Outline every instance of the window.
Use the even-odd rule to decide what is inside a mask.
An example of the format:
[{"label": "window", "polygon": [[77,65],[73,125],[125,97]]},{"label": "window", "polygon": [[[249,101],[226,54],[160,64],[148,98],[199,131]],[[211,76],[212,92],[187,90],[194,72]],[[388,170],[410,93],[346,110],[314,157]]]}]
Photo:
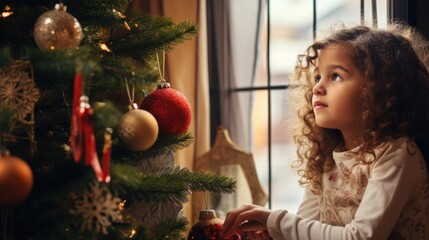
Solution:
[{"label": "window", "polygon": [[[387,0],[325,0],[321,1],[311,0],[236,0],[232,1],[224,0],[208,4],[209,24],[212,30],[208,38],[213,40],[209,46],[210,56],[216,55],[216,60],[210,63],[211,90],[216,102],[220,102],[220,106],[212,105],[212,116],[221,111],[220,117],[212,119],[212,126],[222,125],[228,129],[234,142],[253,153],[259,178],[266,192],[270,194],[269,207],[274,209],[283,208],[295,213],[302,197],[303,189],[298,185],[298,175],[291,170],[290,164],[295,158],[295,147],[292,137],[293,124],[295,120],[295,112],[290,107],[290,91],[287,79],[294,67],[297,55],[303,53],[305,49],[313,40],[315,27],[318,35],[340,21],[347,25],[358,25],[362,18],[369,24],[377,24],[381,29],[387,25],[387,16],[388,4]],[[217,17],[217,22],[210,23],[210,14]],[[241,206],[241,202],[237,201],[230,208]],[[372,22],[373,16],[378,18],[376,22]],[[362,5],[365,11],[360,11]],[[220,95],[216,95],[216,90]]]},{"label": "window", "polygon": [[[336,24],[357,25],[361,20],[360,6],[361,2],[357,0],[326,0],[322,1],[304,0],[272,0],[269,2],[270,32],[269,42],[270,85],[267,77],[258,79],[257,86],[264,86],[267,90],[255,91],[255,105],[253,105],[253,127],[252,125],[254,143],[253,148],[259,176],[264,187],[268,190],[271,183],[271,207],[275,209],[282,208],[295,212],[301,200],[302,189],[297,182],[298,178],[288,165],[295,159],[295,148],[292,137],[292,133],[295,113],[290,107],[289,89],[287,89],[287,78],[293,71],[297,55],[303,53],[305,49],[313,41],[313,3],[316,2],[316,37]],[[377,1],[377,23],[380,28],[387,26],[387,8],[386,1]],[[364,1],[364,11],[365,20],[368,24],[372,24],[371,1]],[[268,117],[268,94],[270,96],[271,127],[268,123]],[[268,169],[268,156],[271,156],[271,175]],[[267,139],[271,134],[271,142]],[[271,154],[267,153],[271,149]]]}]

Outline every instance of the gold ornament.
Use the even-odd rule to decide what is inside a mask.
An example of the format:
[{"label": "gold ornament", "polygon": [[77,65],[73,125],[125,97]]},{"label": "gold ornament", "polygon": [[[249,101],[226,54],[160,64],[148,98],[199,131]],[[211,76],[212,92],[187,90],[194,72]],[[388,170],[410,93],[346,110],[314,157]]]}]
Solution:
[{"label": "gold ornament", "polygon": [[30,193],[33,185],[33,174],[29,165],[23,160],[17,157],[6,154],[5,156],[0,156],[0,206],[6,207],[15,206],[17,205],[26,199]]},{"label": "gold ornament", "polygon": [[38,19],[35,25],[34,31],[35,41],[38,47],[43,50],[52,50],[70,48],[75,48],[79,46],[81,41],[83,37],[82,29],[80,24],[75,17],[70,14],[66,12],[66,6],[62,4],[55,4],[55,10],[48,11],[42,14]]},{"label": "gold ornament", "polygon": [[157,138],[158,134],[158,125],[156,120],[154,116],[150,113],[144,110],[138,109],[132,109],[122,116],[119,125],[118,134],[121,141],[129,150],[134,151],[142,151],[146,150],[152,146],[155,142]]}]

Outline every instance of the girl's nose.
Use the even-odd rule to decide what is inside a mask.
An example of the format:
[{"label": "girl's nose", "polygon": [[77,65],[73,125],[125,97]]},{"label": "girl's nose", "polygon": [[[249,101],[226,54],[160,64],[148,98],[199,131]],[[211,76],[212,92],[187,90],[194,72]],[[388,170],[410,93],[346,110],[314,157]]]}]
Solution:
[{"label": "girl's nose", "polygon": [[326,92],[326,90],[322,83],[322,81],[318,81],[320,82],[317,82],[314,86],[312,90],[314,96],[315,95],[324,95]]}]

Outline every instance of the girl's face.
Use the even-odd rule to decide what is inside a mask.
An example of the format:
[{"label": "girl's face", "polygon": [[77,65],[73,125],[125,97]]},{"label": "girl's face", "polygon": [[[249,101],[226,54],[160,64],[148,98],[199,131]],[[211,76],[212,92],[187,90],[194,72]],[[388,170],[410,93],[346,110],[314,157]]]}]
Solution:
[{"label": "girl's face", "polygon": [[346,45],[334,44],[328,46],[321,50],[315,68],[315,78],[316,84],[313,88],[313,95],[312,99],[313,109],[315,115],[316,123],[319,127],[333,129],[337,129],[341,131],[344,138],[353,137],[357,137],[358,131],[358,120],[361,114],[359,106],[359,101],[362,90],[364,86],[364,77],[348,55],[349,48]]}]

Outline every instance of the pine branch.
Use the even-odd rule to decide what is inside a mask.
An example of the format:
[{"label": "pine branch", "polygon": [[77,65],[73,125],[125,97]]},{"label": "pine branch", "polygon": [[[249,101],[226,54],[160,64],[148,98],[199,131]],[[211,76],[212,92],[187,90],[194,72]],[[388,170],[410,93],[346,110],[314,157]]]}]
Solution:
[{"label": "pine branch", "polygon": [[11,52],[9,47],[4,47],[0,48],[0,68],[7,67],[11,63],[12,59]]},{"label": "pine branch", "polygon": [[137,172],[134,167],[114,164],[111,171],[112,179],[112,184],[110,184],[111,191],[121,194],[126,194],[128,198],[134,198],[143,201],[159,201],[163,202],[170,201],[175,201],[184,202],[189,194],[187,186],[181,182],[170,182],[164,177],[154,174],[143,175]]},{"label": "pine branch", "polygon": [[121,144],[117,144],[113,146],[112,158],[118,159],[119,162],[129,163],[133,163],[138,162],[145,159],[158,156],[158,155],[166,153],[167,151],[171,151],[175,152],[181,149],[188,147],[191,142],[192,142],[193,138],[192,134],[188,132],[188,133],[180,135],[169,135],[159,136],[153,146],[147,150],[142,152],[131,152],[125,149]]},{"label": "pine branch", "polygon": [[[35,49],[31,51],[29,57],[34,67],[35,72],[38,76],[42,76],[43,81],[40,78],[36,79],[39,88],[46,89],[66,89],[70,88],[70,84],[74,77],[76,69],[76,63],[79,62],[82,67],[83,74],[93,74],[101,71],[99,63],[99,59],[91,48],[83,46],[78,49],[70,49],[51,51],[46,51]],[[51,77],[53,76],[57,76],[56,78]],[[43,76],[50,76],[45,78]]]},{"label": "pine branch", "polygon": [[9,132],[10,128],[12,125],[13,117],[15,113],[15,111],[8,107],[7,107],[0,105],[0,134],[7,133]]},{"label": "pine branch", "polygon": [[180,239],[181,233],[182,232],[186,230],[186,225],[190,222],[185,218],[178,218],[176,219],[169,219],[160,223],[151,234],[153,236],[149,239],[159,240],[172,239]]},{"label": "pine branch", "polygon": [[[146,63],[139,62],[132,58],[128,57],[116,57],[110,54],[105,54],[102,58],[100,63],[104,71],[92,78],[90,84],[91,88],[97,89],[97,92],[102,92],[125,93],[125,81],[126,79],[129,85],[134,84],[135,89],[147,89],[154,88],[158,76],[158,72],[148,67]],[[135,91],[136,97],[143,97],[143,92],[141,91]]]},{"label": "pine branch", "polygon": [[80,21],[82,26],[94,26],[96,25],[110,27],[116,25],[118,21],[126,10],[130,2],[129,0],[102,0],[80,1],[76,1],[70,0],[64,2],[67,7],[67,11],[74,15]]},{"label": "pine branch", "polygon": [[112,129],[116,128],[119,123],[122,113],[110,102],[104,102],[102,103],[94,103],[93,106],[94,113],[93,117],[94,123],[94,131],[97,141],[99,149],[100,147],[101,149],[104,141],[104,134],[107,127]]},{"label": "pine branch", "polygon": [[232,178],[201,172],[193,172],[188,169],[176,167],[163,169],[155,172],[139,174],[133,170],[128,166],[117,165],[112,168],[112,182],[111,187],[113,191],[124,192],[132,192],[135,198],[148,201],[185,201],[189,194],[189,190],[194,191],[207,191],[219,193],[231,193],[235,191],[236,185],[236,181]]},{"label": "pine branch", "polygon": [[146,158],[152,157],[166,152],[171,151],[175,152],[181,149],[188,147],[191,143],[193,139],[193,135],[189,132],[181,135],[169,135],[159,136],[155,143],[154,144],[151,148],[144,152],[141,152],[141,157]]},{"label": "pine branch", "polygon": [[234,179],[227,177],[213,174],[204,172],[193,172],[188,169],[184,168],[173,168],[171,169],[165,169],[160,172],[160,175],[165,175],[171,181],[182,181],[189,187],[191,191],[208,191],[218,193],[234,193],[236,186],[236,182]]},{"label": "pine branch", "polygon": [[142,29],[142,31],[136,33],[125,37],[116,41],[111,44],[112,51],[117,55],[127,55],[139,60],[143,61],[146,57],[159,51],[166,50],[166,51],[170,50],[177,45],[188,39],[192,36],[197,34],[197,29],[196,24],[190,21],[185,21],[174,25],[152,31],[151,29]]}]

